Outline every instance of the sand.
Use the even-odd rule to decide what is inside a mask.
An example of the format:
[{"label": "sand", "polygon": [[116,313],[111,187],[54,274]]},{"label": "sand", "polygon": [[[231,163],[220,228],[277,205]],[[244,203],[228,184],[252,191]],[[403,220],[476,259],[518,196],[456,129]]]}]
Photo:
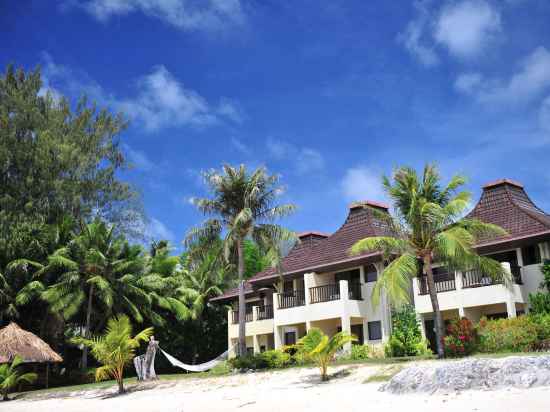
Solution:
[{"label": "sand", "polygon": [[493,391],[465,391],[460,393],[397,395],[379,392],[380,382],[365,383],[369,376],[388,373],[388,366],[350,365],[331,368],[330,372],[335,375],[328,383],[320,383],[317,370],[312,368],[296,368],[272,372],[242,374],[213,378],[191,378],[130,387],[131,392],[121,396],[114,396],[115,388],[77,392],[40,394],[0,404],[1,412],[67,412],[71,411],[88,412],[108,411],[125,412],[141,412],[250,411],[258,412],[291,411],[381,411],[390,412],[405,411],[409,412],[418,411],[426,412],[435,411],[494,411],[505,412],[530,411],[550,411],[550,387],[527,389],[509,389]]}]

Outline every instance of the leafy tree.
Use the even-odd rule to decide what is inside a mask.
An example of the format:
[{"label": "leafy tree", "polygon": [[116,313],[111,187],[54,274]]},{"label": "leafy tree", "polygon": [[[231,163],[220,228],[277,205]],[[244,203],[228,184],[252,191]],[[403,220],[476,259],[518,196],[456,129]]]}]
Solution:
[{"label": "leafy tree", "polygon": [[224,164],[222,172],[214,171],[207,172],[204,176],[213,197],[207,198],[195,199],[194,203],[202,213],[211,217],[201,227],[193,229],[188,233],[187,242],[193,242],[199,239],[209,239],[218,238],[223,232],[224,257],[229,261],[234,252],[237,257],[237,266],[239,294],[239,345],[238,352],[241,356],[246,354],[245,327],[245,309],[244,286],[245,264],[244,243],[245,239],[251,239],[264,250],[268,250],[282,239],[294,238],[294,234],[274,223],[276,219],[286,216],[294,211],[295,206],[290,204],[284,205],[276,205],[276,199],[282,192],[282,188],[278,185],[279,177],[275,175],[268,175],[265,168],[258,168],[249,174],[243,164],[238,169]]},{"label": "leafy tree", "polygon": [[0,392],[3,398],[3,402],[9,400],[8,395],[11,389],[15,387],[22,382],[32,383],[36,380],[37,376],[35,373],[27,373],[21,374],[18,369],[22,362],[23,361],[21,357],[17,355],[9,365],[8,363],[0,365]]},{"label": "leafy tree", "polygon": [[97,368],[95,373],[96,381],[112,378],[117,381],[119,394],[125,393],[123,383],[125,366],[130,363],[135,356],[135,350],[139,347],[141,342],[146,342],[153,333],[153,328],[147,328],[132,337],[132,326],[129,318],[125,315],[120,316],[109,319],[107,326],[106,333],[102,336],[96,337],[92,339],[78,338],[73,338],[73,343],[84,345],[90,349],[93,356],[102,366]]},{"label": "leafy tree", "polygon": [[120,149],[120,135],[127,125],[121,114],[113,115],[82,98],[73,106],[66,98],[55,99],[49,92],[44,94],[40,70],[26,72],[9,65],[4,75],[0,75],[0,176],[0,245],[9,241],[17,242],[17,236],[13,236],[21,224],[37,226],[61,222],[67,215],[79,220],[88,220],[95,215],[103,216],[112,222],[129,222],[133,217],[128,212],[129,208],[139,214],[141,210],[136,192],[127,184],[118,179],[117,172],[126,167],[126,161]]},{"label": "leafy tree", "polygon": [[262,271],[269,267],[269,257],[266,252],[262,251],[258,245],[250,240],[248,239],[244,241],[244,245],[245,275],[244,273],[245,278],[249,278],[257,273]]},{"label": "leafy tree", "polygon": [[305,336],[298,341],[297,345],[309,358],[315,362],[320,369],[322,382],[328,380],[327,370],[330,363],[334,358],[338,350],[340,350],[346,343],[355,341],[358,339],[354,336],[343,332],[338,332],[330,338],[317,328],[311,328]]},{"label": "leafy tree", "polygon": [[387,355],[393,357],[414,356],[420,354],[419,351],[423,344],[423,340],[414,306],[410,305],[404,305],[392,312],[392,329],[391,336],[387,344],[386,349]]},{"label": "leafy tree", "polygon": [[409,290],[411,279],[426,273],[429,294],[436,321],[437,351],[439,358],[444,356],[442,341],[444,334],[444,326],[439,305],[432,268],[433,262],[441,263],[453,269],[464,270],[477,269],[492,277],[509,280],[509,276],[498,262],[489,258],[479,256],[474,249],[476,242],[483,237],[502,235],[506,233],[502,228],[473,219],[462,217],[471,199],[471,193],[457,190],[466,183],[462,176],[454,176],[446,186],[442,186],[440,176],[435,166],[426,164],[422,177],[418,176],[415,170],[407,167],[402,167],[396,170],[391,178],[383,177],[383,186],[393,202],[398,218],[393,218],[384,213],[379,214],[394,232],[394,236],[370,237],[357,242],[352,248],[353,255],[368,251],[381,250],[390,262],[384,269],[373,290],[373,304],[379,303],[381,293],[383,289],[395,303],[409,302],[410,296]]}]

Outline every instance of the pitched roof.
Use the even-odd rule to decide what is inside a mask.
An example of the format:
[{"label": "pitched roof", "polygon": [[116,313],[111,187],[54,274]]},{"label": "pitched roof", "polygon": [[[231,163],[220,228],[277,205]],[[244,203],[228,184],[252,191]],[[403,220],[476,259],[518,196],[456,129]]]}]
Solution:
[{"label": "pitched roof", "polygon": [[495,224],[501,227],[507,231],[507,235],[494,238],[486,238],[481,240],[479,247],[485,244],[518,239],[544,233],[550,231],[550,215],[547,214],[533,203],[525,191],[521,183],[508,179],[500,179],[483,186],[483,191],[480,199],[474,209],[469,213],[468,217],[472,218],[476,218],[485,222]]},{"label": "pitched roof", "polygon": [[0,330],[0,363],[4,363],[11,362],[17,354],[27,363],[36,362],[42,363],[45,362],[62,362],[63,360],[47,343],[32,333],[21,329],[17,324],[12,322],[7,326]]},{"label": "pitched roof", "polygon": [[[380,218],[379,213],[388,213],[388,206],[377,202],[366,201],[351,204],[347,218],[343,225],[331,235],[324,234],[317,232],[307,232],[299,235],[300,240],[283,260],[282,265],[283,275],[291,275],[311,271],[327,269],[334,265],[360,261],[369,256],[379,255],[378,252],[361,254],[356,256],[350,256],[349,250],[359,240],[368,237],[391,234],[386,222]],[[272,279],[279,276],[274,268],[270,268],[255,275],[246,283],[245,290],[252,294],[254,285],[263,280]],[[237,295],[238,289],[233,289],[212,300],[223,300]]]}]

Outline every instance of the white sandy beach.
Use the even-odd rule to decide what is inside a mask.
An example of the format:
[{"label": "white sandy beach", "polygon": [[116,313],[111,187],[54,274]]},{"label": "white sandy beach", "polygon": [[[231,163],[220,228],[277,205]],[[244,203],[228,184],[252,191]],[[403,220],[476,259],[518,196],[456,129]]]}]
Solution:
[{"label": "white sandy beach", "polygon": [[240,411],[269,412],[280,411],[383,411],[388,412],[403,410],[408,412],[419,411],[425,412],[432,411],[484,411],[515,412],[519,410],[533,412],[550,410],[550,388],[512,389],[493,391],[466,391],[461,393],[400,395],[394,395],[378,391],[381,383],[364,383],[368,377],[381,371],[385,367],[360,365],[331,368],[332,373],[339,371],[342,376],[336,377],[327,383],[319,383],[317,369],[303,368],[272,372],[243,374],[216,378],[187,379],[160,382],[151,388],[134,388],[133,392],[120,396],[110,396],[115,389],[80,392],[49,394],[50,398],[31,397],[0,404],[0,410],[7,412],[67,412],[71,411],[88,412],[106,411],[129,412],[157,412]]}]

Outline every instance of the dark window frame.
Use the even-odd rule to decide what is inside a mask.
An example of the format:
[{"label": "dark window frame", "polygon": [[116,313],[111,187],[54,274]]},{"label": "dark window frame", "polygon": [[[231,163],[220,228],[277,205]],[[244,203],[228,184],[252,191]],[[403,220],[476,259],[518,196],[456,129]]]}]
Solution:
[{"label": "dark window frame", "polygon": [[[367,323],[368,335],[369,342],[370,341],[374,341],[381,340],[382,338],[382,326],[381,321],[372,321]],[[373,329],[376,325],[377,329]]]}]

